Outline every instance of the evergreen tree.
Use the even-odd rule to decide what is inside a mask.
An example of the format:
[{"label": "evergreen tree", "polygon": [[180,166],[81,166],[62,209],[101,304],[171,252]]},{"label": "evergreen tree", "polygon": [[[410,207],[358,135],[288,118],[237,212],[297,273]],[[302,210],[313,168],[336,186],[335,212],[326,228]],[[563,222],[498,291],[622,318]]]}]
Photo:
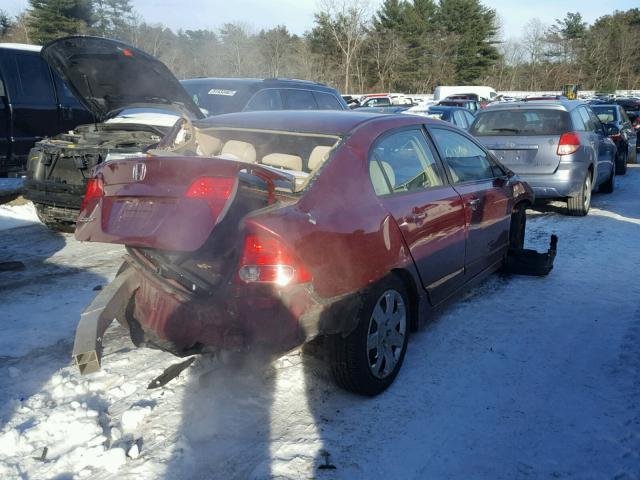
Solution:
[{"label": "evergreen tree", "polygon": [[92,5],[91,0],[29,0],[30,5],[28,26],[31,31],[31,36],[34,42],[42,44],[63,36],[87,32],[88,27],[92,22]]},{"label": "evergreen tree", "polygon": [[495,10],[483,6],[479,0],[440,0],[440,5],[437,15],[437,25],[443,31],[456,36],[455,57],[456,83],[465,84],[473,83],[482,77],[499,58],[499,54],[494,41],[497,32],[496,15]]}]

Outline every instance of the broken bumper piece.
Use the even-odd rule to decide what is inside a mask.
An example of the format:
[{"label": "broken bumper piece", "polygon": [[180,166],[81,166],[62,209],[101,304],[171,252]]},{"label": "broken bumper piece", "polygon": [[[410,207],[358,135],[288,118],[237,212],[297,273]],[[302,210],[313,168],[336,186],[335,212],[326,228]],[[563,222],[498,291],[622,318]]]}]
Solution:
[{"label": "broken bumper piece", "polygon": [[101,365],[102,343],[104,333],[113,320],[125,314],[124,310],[128,300],[138,286],[134,271],[131,269],[120,274],[96,296],[92,303],[82,312],[76,331],[73,352],[73,358],[82,375],[98,371]]},{"label": "broken bumper piece", "polygon": [[504,271],[508,273],[520,275],[539,276],[547,276],[553,268],[554,260],[556,256],[558,239],[557,235],[551,235],[550,246],[548,251],[543,253],[528,249],[509,249],[505,262]]}]

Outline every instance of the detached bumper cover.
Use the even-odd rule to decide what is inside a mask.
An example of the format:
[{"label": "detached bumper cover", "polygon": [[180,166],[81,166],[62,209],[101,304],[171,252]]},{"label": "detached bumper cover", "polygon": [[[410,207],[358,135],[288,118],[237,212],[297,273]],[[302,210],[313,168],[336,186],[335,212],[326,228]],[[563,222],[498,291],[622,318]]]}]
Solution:
[{"label": "detached bumper cover", "polygon": [[133,270],[128,270],[117,276],[112,283],[103,289],[83,312],[77,327],[72,356],[79,369],[81,374],[87,374],[95,372],[100,369],[102,353],[103,334],[114,319],[124,314],[129,299],[138,286],[137,279]]}]

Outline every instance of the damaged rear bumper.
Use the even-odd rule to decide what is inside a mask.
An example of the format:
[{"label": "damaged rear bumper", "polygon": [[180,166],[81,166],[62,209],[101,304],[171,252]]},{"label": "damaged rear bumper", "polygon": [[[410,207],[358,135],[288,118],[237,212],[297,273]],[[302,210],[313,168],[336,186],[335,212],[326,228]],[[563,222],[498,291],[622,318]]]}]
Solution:
[{"label": "damaged rear bumper", "polygon": [[243,351],[257,347],[274,353],[287,351],[317,336],[324,334],[347,334],[355,329],[362,296],[358,293],[330,299],[319,299],[309,284],[280,289],[266,285],[244,286],[229,282],[212,295],[192,295],[183,287],[158,275],[127,256],[128,268],[100,293],[82,314],[77,329],[73,355],[82,375],[100,370],[103,334],[115,317],[128,328],[134,345],[160,349],[181,357],[198,353],[224,351]]}]

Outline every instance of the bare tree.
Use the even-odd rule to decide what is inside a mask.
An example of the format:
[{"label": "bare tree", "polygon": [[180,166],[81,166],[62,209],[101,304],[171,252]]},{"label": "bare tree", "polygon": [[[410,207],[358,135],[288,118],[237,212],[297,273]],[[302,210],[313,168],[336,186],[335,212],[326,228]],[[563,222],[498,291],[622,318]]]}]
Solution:
[{"label": "bare tree", "polygon": [[369,22],[371,17],[369,3],[365,0],[320,0],[320,12],[316,14],[316,22],[320,28],[325,29],[329,33],[343,57],[344,81],[344,92],[349,92],[350,86],[351,68],[355,58],[366,39]]}]

